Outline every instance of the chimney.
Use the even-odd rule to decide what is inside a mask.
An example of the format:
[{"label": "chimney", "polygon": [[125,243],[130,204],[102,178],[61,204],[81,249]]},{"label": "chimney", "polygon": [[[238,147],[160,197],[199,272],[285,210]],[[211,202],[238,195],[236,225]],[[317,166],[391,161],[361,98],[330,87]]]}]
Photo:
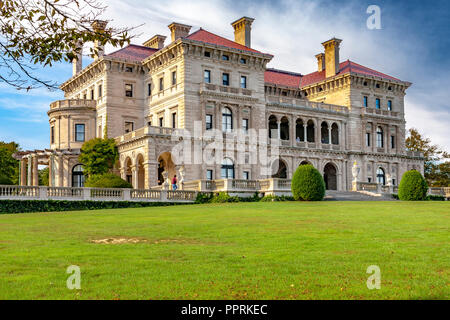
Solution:
[{"label": "chimney", "polygon": [[318,66],[318,72],[323,72],[321,71],[325,70],[325,55],[324,53],[320,53],[315,56],[317,60]]},{"label": "chimney", "polygon": [[73,72],[73,76],[74,76],[79,73],[82,69],[82,43],[83,42],[79,41],[77,43],[78,52],[75,52],[76,57],[72,60]]},{"label": "chimney", "polygon": [[172,42],[173,42],[179,38],[185,37],[188,36],[191,28],[191,26],[174,22],[168,26],[171,32],[171,38]]},{"label": "chimney", "polygon": [[143,43],[144,46],[150,48],[157,49],[161,49],[164,47],[164,43],[166,38],[166,36],[159,35],[155,35],[150,39]]},{"label": "chimney", "polygon": [[245,16],[231,23],[234,29],[235,38],[235,42],[245,46],[247,47],[251,47],[251,26],[254,20],[253,18],[245,17]]},{"label": "chimney", "polygon": [[[106,29],[107,21],[97,20],[96,20],[92,23],[92,27],[95,33],[104,33]],[[103,56],[104,54],[104,45],[102,44],[97,40],[95,40],[94,43],[94,49],[96,52],[95,56],[94,54],[94,59],[97,60]]]},{"label": "chimney", "polygon": [[339,72],[339,46],[342,40],[335,38],[334,38],[322,43],[325,49],[325,62],[326,78],[334,76]]}]

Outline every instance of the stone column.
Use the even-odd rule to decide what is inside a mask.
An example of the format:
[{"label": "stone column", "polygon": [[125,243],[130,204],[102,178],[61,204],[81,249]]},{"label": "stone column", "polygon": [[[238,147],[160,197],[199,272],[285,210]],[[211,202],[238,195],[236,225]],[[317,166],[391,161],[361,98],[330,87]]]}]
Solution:
[{"label": "stone column", "polygon": [[38,159],[37,155],[36,155],[32,157],[32,185],[35,186],[39,186],[38,173]]},{"label": "stone column", "polygon": [[25,186],[27,183],[27,163],[26,158],[22,158],[20,162],[21,169],[20,184],[21,186]]},{"label": "stone column", "polygon": [[132,166],[131,168],[132,180],[132,184],[134,189],[137,189],[138,187],[138,171],[136,166]]},{"label": "stone column", "polygon": [[295,118],[292,114],[291,116],[290,133],[290,137],[289,137],[291,142],[291,146],[297,145],[296,144],[296,123]]},{"label": "stone column", "polygon": [[48,166],[49,172],[49,185],[50,187],[54,186],[53,179],[54,174],[53,173],[53,155],[50,155],[49,158]]},{"label": "stone column", "polygon": [[280,125],[281,121],[281,120],[277,119],[277,139],[281,139],[281,133],[280,135],[281,129]]},{"label": "stone column", "polygon": [[31,155],[30,155],[28,156],[27,157],[27,184],[28,186],[32,186],[32,166]]},{"label": "stone column", "polygon": [[332,144],[331,139],[331,126],[328,126],[328,144]]},{"label": "stone column", "polygon": [[58,156],[58,185],[59,187],[63,187],[64,186],[63,181],[64,181],[63,172],[63,158],[60,154],[60,156]]},{"label": "stone column", "polygon": [[308,124],[303,122],[303,138],[304,142],[308,142]]}]

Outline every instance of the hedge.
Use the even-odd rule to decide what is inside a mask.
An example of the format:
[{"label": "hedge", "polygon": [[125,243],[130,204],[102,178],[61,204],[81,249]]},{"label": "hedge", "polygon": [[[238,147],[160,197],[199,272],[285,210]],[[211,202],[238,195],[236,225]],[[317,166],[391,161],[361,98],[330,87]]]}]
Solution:
[{"label": "hedge", "polygon": [[399,186],[398,193],[399,199],[405,201],[417,201],[426,200],[428,188],[427,182],[424,178],[421,173],[415,170],[411,170],[404,173]]},{"label": "hedge", "polygon": [[183,203],[161,202],[141,202],[119,201],[71,201],[49,200],[0,200],[0,214],[13,213],[47,212],[70,211],[92,210],[105,209],[128,208],[153,207],[162,206],[166,206],[182,204]]},{"label": "hedge", "polygon": [[124,180],[120,177],[114,174],[110,173],[105,173],[107,174],[101,174],[89,176],[86,181],[85,184],[86,187],[101,188],[130,188],[134,187],[131,184]]},{"label": "hedge", "polygon": [[291,189],[293,196],[295,200],[316,201],[322,201],[325,195],[325,183],[323,178],[319,171],[311,165],[300,165],[295,172],[292,179],[291,185]]}]

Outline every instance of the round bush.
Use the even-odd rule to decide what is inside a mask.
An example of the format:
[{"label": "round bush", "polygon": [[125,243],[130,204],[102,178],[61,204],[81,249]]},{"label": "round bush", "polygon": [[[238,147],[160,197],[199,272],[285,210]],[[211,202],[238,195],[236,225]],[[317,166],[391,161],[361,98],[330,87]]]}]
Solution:
[{"label": "round bush", "polygon": [[422,175],[418,171],[414,170],[409,171],[405,172],[402,178],[399,186],[398,195],[400,200],[407,201],[417,201],[426,200],[427,196],[428,186],[426,181]]},{"label": "round bush", "polygon": [[297,168],[294,174],[292,179],[291,186],[292,193],[295,200],[316,201],[320,201],[324,199],[325,193],[325,183],[322,176],[318,170],[311,165],[302,165]]},{"label": "round bush", "polygon": [[93,175],[89,176],[86,181],[85,184],[86,187],[103,188],[132,188],[132,185],[118,176],[114,174],[110,173],[105,173],[107,174],[103,174]]}]

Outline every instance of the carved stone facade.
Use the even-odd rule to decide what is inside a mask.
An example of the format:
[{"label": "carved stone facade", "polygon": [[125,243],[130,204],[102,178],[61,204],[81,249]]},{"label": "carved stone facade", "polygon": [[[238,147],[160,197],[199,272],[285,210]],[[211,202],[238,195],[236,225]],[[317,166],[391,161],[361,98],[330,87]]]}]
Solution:
[{"label": "carved stone facade", "polygon": [[[297,167],[304,163],[311,163],[324,175],[328,189],[352,190],[352,166],[356,160],[360,168],[359,178],[362,182],[398,185],[404,171],[414,168],[423,173],[423,159],[421,155],[407,152],[404,145],[405,133],[404,98],[406,90],[411,84],[349,61],[339,62],[339,47],[342,40],[334,38],[323,43],[325,52],[317,55],[318,71],[308,75],[266,68],[273,56],[251,48],[251,18],[244,17],[232,23],[235,30],[235,42],[201,29],[190,34],[190,26],[174,23],[169,26],[172,42],[164,47],[165,36],[157,35],[145,42],[143,46],[131,45],[110,54],[101,56],[84,69],[74,67],[74,75],[61,86],[66,99],[52,104],[49,112],[51,136],[50,149],[40,152],[30,152],[22,154],[25,169],[29,154],[40,154],[41,164],[51,165],[51,184],[55,186],[78,186],[80,179],[74,180],[73,169],[79,164],[77,158],[83,141],[96,137],[113,137],[117,140],[120,156],[117,173],[132,183],[135,188],[149,188],[163,184],[163,171],[167,172],[170,180],[183,165],[185,180],[233,178],[238,179],[261,179],[269,177],[290,178]],[[263,174],[259,164],[248,160],[252,151],[226,148],[212,151],[223,153],[223,160],[209,163],[203,159],[189,163],[178,161],[173,149],[182,144],[187,152],[195,153],[197,147],[203,155],[211,138],[204,139],[204,135],[214,128],[225,135],[236,130],[262,132],[279,142],[279,156],[274,161],[278,164],[273,172]],[[268,149],[272,152],[273,146],[269,142]]]}]

